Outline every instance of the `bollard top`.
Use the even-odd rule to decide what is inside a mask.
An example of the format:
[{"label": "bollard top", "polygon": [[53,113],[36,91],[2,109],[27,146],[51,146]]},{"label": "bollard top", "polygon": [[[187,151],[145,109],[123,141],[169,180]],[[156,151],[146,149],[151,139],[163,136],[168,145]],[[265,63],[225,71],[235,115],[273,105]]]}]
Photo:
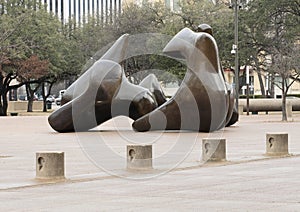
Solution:
[{"label": "bollard top", "polygon": [[126,146],[129,147],[152,147],[152,144],[144,144],[146,145],[140,144],[142,145],[138,144],[130,144]]},{"label": "bollard top", "polygon": [[224,141],[227,139],[223,138],[203,138],[202,141]]},{"label": "bollard top", "polygon": [[53,155],[55,154],[58,155],[63,155],[64,156],[65,155],[63,151],[38,151],[37,153],[36,151],[36,156],[41,155],[51,155],[49,154]]},{"label": "bollard top", "polygon": [[266,135],[285,135],[289,133],[286,132],[267,132]]}]

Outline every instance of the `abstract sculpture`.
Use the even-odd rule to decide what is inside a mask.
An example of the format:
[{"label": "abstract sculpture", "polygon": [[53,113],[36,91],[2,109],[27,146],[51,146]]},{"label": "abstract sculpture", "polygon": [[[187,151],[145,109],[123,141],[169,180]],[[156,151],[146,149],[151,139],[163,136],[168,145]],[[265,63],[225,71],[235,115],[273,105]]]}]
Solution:
[{"label": "abstract sculpture", "polygon": [[229,123],[232,117],[232,97],[231,92],[226,85],[220,65],[217,46],[215,40],[209,33],[203,32],[196,33],[187,28],[185,28],[178,33],[167,45],[162,51],[167,55],[177,58],[185,59],[187,64],[187,71],[182,83],[175,95],[165,103],[148,114],[133,122],[133,128],[138,131],[159,130],[192,130],[206,132],[217,130]]},{"label": "abstract sculpture", "polygon": [[208,132],[213,131],[232,124],[236,122],[238,118],[238,114],[234,107],[234,95],[232,87],[225,82],[218,57],[218,50],[214,39],[209,31],[202,30],[202,32],[195,33],[189,29],[185,28],[178,33],[167,45],[163,51],[166,55],[186,60],[187,70],[185,77],[180,87],[174,96],[167,101],[165,96],[156,77],[152,74],[147,76],[139,85],[134,85],[129,82],[125,76],[124,71],[119,63],[125,59],[128,46],[128,35],[126,34],[120,37],[114,44],[100,59],[66,90],[61,101],[61,107],[50,115],[48,119],[49,123],[53,129],[59,132],[87,131],[116,116],[123,115],[127,116],[135,120],[132,126],[137,131],[160,130],[188,130]]},{"label": "abstract sculpture", "polygon": [[[106,60],[100,60],[91,67],[88,80],[86,89],[79,95],[73,96],[73,99],[62,105],[59,109],[55,111],[49,116],[48,121],[52,128],[58,132],[62,132],[85,131],[95,127],[115,116],[122,115],[128,116],[134,120],[148,113],[157,107],[157,103],[149,90],[137,85],[134,85],[128,82],[127,78],[124,76],[123,71],[120,65],[112,61]],[[75,85],[74,92],[76,95],[78,92]],[[81,86],[77,88],[81,91]]]}]

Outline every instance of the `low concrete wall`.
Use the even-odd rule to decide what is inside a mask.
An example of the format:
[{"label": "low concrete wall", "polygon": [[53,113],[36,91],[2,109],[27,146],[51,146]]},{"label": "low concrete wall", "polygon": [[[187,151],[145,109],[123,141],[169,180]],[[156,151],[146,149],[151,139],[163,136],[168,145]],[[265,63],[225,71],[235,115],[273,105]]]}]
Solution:
[{"label": "low concrete wall", "polygon": [[[12,112],[19,111],[17,112],[23,111],[27,111],[27,109],[28,101],[9,101],[8,104],[8,112]],[[33,111],[42,111],[43,109],[43,101],[34,101],[33,104]]]},{"label": "low concrete wall", "polygon": [[[282,99],[249,99],[249,110],[250,112],[269,111],[282,111]],[[290,104],[292,105],[292,110],[295,111],[300,111],[300,98],[296,99],[287,99],[287,105]],[[247,109],[246,107],[246,103],[247,105],[246,99],[239,99],[239,105],[241,105],[243,106],[243,110],[245,113]]]}]

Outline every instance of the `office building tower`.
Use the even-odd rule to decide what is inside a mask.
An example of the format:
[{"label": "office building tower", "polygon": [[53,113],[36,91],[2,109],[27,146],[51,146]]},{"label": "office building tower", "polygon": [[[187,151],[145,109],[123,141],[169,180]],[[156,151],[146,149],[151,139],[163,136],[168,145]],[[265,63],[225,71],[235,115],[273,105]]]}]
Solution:
[{"label": "office building tower", "polygon": [[47,11],[52,12],[58,16],[63,22],[68,22],[69,19],[72,18],[78,23],[83,23],[88,21],[89,17],[93,16],[98,18],[96,19],[100,19],[104,22],[112,22],[120,14],[121,10],[121,0],[43,0],[43,4],[47,5]]},{"label": "office building tower", "polygon": [[68,22],[71,18],[77,23],[82,23],[87,22],[89,18],[93,16],[104,23],[112,23],[121,12],[122,7],[121,0],[30,0],[26,1],[18,0],[0,0],[0,14],[4,14],[11,8],[18,6],[35,9],[33,10],[44,8],[49,12],[51,12],[58,16],[63,23]]}]

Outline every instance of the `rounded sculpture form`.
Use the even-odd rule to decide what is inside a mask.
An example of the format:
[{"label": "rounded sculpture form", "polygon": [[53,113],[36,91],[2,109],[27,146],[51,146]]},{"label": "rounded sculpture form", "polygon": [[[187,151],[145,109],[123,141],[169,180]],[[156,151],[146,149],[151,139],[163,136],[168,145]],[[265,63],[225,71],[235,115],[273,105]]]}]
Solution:
[{"label": "rounded sculpture form", "polygon": [[205,24],[202,24],[198,25],[197,30],[197,32],[205,32],[211,35],[213,35],[212,29],[210,25],[203,23]]},{"label": "rounded sculpture form", "polygon": [[[227,89],[227,90],[229,97],[229,104],[228,111],[226,119],[226,127],[230,126],[237,122],[239,117],[238,110],[235,103],[235,92],[233,88],[229,83],[225,82]],[[205,32],[213,36],[213,32],[211,26],[205,23],[203,24],[198,25],[197,30],[197,32]],[[221,72],[223,76],[224,81],[225,81],[225,77],[224,75],[223,68],[221,68]]]},{"label": "rounded sculpture form", "polygon": [[127,116],[135,120],[136,119],[148,113],[157,107],[156,102],[150,91],[140,86],[134,85],[128,82],[120,65],[110,60],[98,60],[88,71],[88,75],[84,75],[87,80],[85,89],[80,95],[78,91],[82,91],[80,84],[76,87],[76,83],[81,81],[76,81],[74,87],[74,93],[73,98],[51,114],[47,120],[53,129],[59,132],[64,132],[85,131],[95,127],[116,116],[121,115]]},{"label": "rounded sculpture form", "polygon": [[231,119],[230,103],[230,96],[220,67],[220,63],[218,57],[218,51],[216,43],[213,37],[209,34],[205,32],[200,32],[196,33],[185,27],[170,41],[164,49],[164,53],[170,56],[178,58],[185,59],[187,64],[187,71],[182,83],[175,95],[165,103],[148,114],[140,118],[133,123],[133,128],[138,131],[159,130],[190,130],[206,132],[217,130],[225,126],[227,122]]},{"label": "rounded sculpture form", "polygon": [[[62,97],[61,104],[62,105],[63,105],[77,97],[82,94],[83,91],[87,89],[87,86],[90,84],[88,83],[90,76],[90,72],[94,70],[90,68],[77,79],[73,84],[69,86]],[[109,60],[114,62],[119,63],[124,60],[126,54],[126,50],[128,46],[129,35],[128,34],[124,34],[113,44],[111,48],[109,48],[107,52],[99,59],[102,60]]]},{"label": "rounded sculpture form", "polygon": [[157,78],[154,74],[150,74],[142,80],[139,84],[141,86],[148,89],[154,96],[158,105],[159,106],[166,102],[166,97]]},{"label": "rounded sculpture form", "polygon": [[53,129],[59,132],[85,131],[93,128],[116,116],[122,115],[127,116],[135,120],[132,126],[137,131],[160,130],[189,130],[207,132],[214,131],[233,124],[238,120],[238,113],[235,107],[234,89],[227,83],[220,65],[217,46],[212,34],[211,26],[203,24],[198,26],[198,33],[194,32],[187,28],[180,31],[165,47],[163,52],[168,56],[186,60],[187,71],[182,83],[174,96],[167,101],[163,91],[155,75],[150,74],[138,85],[131,84],[127,79],[120,64],[127,56],[129,35],[125,34],[118,39],[110,49],[67,89],[63,96],[60,108],[52,113],[47,120]]}]

